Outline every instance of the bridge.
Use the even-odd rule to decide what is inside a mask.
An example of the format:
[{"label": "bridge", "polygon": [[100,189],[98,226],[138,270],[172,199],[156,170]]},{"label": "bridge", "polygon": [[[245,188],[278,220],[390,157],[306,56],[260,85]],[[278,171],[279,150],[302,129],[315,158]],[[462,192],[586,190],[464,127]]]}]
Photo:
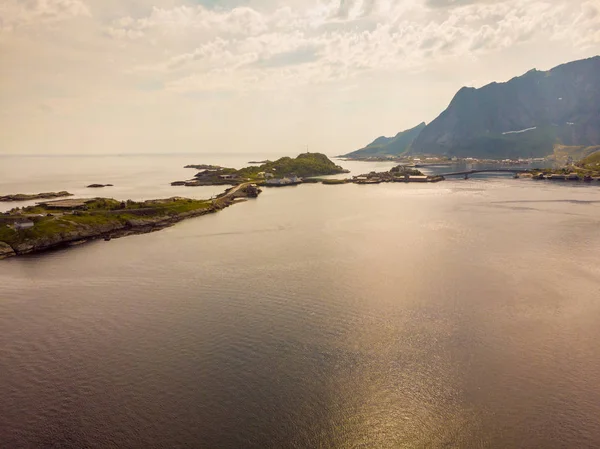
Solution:
[{"label": "bridge", "polygon": [[510,168],[508,169],[482,169],[476,170],[476,169],[465,171],[445,173],[441,173],[437,176],[449,177],[447,176],[464,176],[467,180],[469,175],[480,173],[512,173],[510,174],[528,173],[534,169],[526,169]]}]

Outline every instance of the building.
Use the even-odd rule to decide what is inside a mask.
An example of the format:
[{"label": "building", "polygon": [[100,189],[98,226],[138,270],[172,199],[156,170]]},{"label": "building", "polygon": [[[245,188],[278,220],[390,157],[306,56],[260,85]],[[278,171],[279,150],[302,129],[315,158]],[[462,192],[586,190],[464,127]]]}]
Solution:
[{"label": "building", "polygon": [[303,182],[302,178],[300,178],[296,176],[291,176],[289,177],[279,178],[267,179],[266,181],[266,185],[271,186],[281,186],[294,185],[299,184]]},{"label": "building", "polygon": [[428,176],[412,175],[410,176],[408,176],[408,182],[428,182],[429,178]]},{"label": "building", "polygon": [[29,220],[22,220],[24,221],[15,222],[14,224],[14,228],[17,230],[22,230],[29,229],[33,227],[34,227],[34,222]]}]

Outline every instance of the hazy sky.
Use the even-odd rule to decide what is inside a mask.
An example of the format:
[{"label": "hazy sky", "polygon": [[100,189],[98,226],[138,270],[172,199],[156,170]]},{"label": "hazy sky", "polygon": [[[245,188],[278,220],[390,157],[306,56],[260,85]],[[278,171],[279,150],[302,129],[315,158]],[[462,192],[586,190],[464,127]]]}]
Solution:
[{"label": "hazy sky", "polygon": [[0,153],[34,154],[57,153],[230,152],[267,152],[293,155],[309,145],[310,150],[336,154],[359,148],[380,135],[389,135],[437,117],[462,85],[479,87],[491,81],[505,81],[534,67],[543,71],[564,62],[600,54],[600,0],[336,0],[246,0],[0,0]]}]

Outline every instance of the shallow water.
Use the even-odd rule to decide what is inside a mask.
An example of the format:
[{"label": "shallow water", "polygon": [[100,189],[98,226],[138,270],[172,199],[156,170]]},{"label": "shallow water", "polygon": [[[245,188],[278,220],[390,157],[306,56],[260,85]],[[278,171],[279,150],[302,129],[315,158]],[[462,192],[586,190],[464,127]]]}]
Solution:
[{"label": "shallow water", "polygon": [[[450,181],[437,184],[314,185],[265,190],[260,198],[156,232],[0,262],[0,438],[3,447],[251,447],[410,447],[600,447],[600,353],[597,348],[600,314],[600,186],[543,183],[499,177]],[[158,196],[160,182],[175,179],[163,174],[129,177],[132,184],[147,184],[146,194]],[[53,188],[45,181],[26,191],[71,189],[70,185],[112,181],[79,177]],[[161,164],[181,173],[180,162],[166,158]],[[219,163],[185,158],[184,163]],[[133,171],[156,164],[146,160]]]}]

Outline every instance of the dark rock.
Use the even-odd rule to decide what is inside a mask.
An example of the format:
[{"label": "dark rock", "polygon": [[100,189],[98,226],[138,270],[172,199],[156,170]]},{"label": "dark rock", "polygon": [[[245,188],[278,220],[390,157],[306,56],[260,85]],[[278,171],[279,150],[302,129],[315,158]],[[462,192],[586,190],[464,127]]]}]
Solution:
[{"label": "dark rock", "polygon": [[193,168],[199,170],[218,170],[224,168],[216,165],[204,164],[199,164],[195,165],[191,164],[187,165],[183,168]]},{"label": "dark rock", "polygon": [[86,187],[88,188],[98,188],[109,187],[114,186],[111,184],[91,184]]},{"label": "dark rock", "polygon": [[16,254],[12,247],[6,243],[2,242],[0,242],[0,260],[8,257],[15,256]]}]

